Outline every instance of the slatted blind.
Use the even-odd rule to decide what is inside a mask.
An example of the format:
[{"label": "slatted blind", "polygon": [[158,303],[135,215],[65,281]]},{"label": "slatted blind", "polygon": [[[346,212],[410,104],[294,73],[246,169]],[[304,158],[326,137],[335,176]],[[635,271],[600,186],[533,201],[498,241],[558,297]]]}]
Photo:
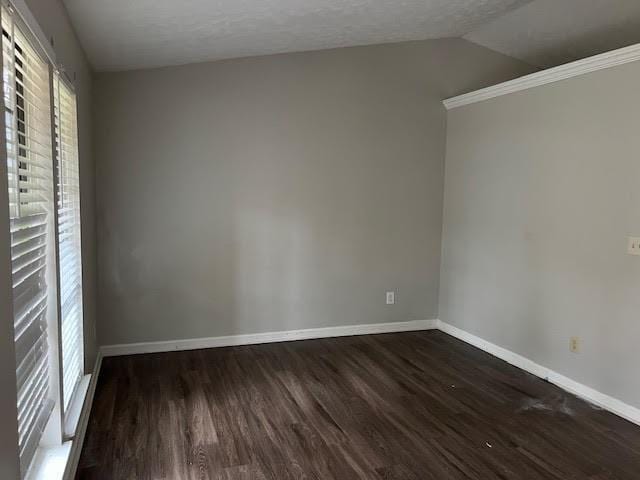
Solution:
[{"label": "slatted blind", "polygon": [[46,277],[52,242],[51,230],[53,214],[53,181],[49,65],[41,59],[4,8],[2,14],[3,84],[7,150],[14,315],[18,399],[18,420],[21,469],[24,475],[33,457],[54,404],[49,393],[50,383],[47,332],[47,314],[49,299]]},{"label": "slatted blind", "polygon": [[63,387],[63,404],[65,414],[83,373],[83,325],[82,292],[81,236],[80,219],[80,193],[77,128],[76,97],[57,73],[54,78],[55,133],[58,173],[58,196],[57,200],[58,216],[59,278],[60,297]]}]

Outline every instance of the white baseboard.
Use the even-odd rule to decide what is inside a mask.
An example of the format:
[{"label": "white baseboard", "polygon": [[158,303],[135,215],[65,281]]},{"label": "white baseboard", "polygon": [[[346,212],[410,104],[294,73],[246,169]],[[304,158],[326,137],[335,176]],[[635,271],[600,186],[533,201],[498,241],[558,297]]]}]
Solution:
[{"label": "white baseboard", "polygon": [[102,361],[103,354],[99,350],[98,352],[84,402],[82,408],[78,422],[76,432],[71,444],[71,449],[63,477],[64,480],[72,480],[75,478],[90,415]]},{"label": "white baseboard", "polygon": [[440,320],[436,323],[438,329],[486,352],[536,376],[546,380],[553,384],[625,419],[634,423],[640,425],[640,409],[627,404],[620,400],[605,394],[558,373],[533,361]]},{"label": "white baseboard", "polygon": [[113,356],[199,349],[280,342],[299,340],[348,336],[412,331],[427,330],[437,328],[438,320],[416,320],[414,321],[342,326],[249,334],[178,340],[111,345],[101,346],[101,352],[104,357]]},{"label": "white baseboard", "polygon": [[[440,320],[418,320],[414,321],[319,328],[216,337],[101,346],[99,360],[103,357],[125,355],[199,349],[322,338],[438,329],[536,376],[546,380],[573,394],[634,423],[640,425],[640,409],[639,409],[560,374],[529,359]],[[92,401],[99,365],[97,365],[88,396]],[[87,410],[87,418],[81,419],[80,433],[84,436],[88,414]]]}]

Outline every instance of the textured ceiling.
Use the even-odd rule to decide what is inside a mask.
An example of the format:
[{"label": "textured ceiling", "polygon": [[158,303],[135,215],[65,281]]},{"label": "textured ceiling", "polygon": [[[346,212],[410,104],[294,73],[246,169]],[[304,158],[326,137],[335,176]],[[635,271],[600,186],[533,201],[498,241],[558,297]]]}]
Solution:
[{"label": "textured ceiling", "polygon": [[554,66],[640,42],[640,0],[536,0],[482,26],[463,38],[540,67]]},{"label": "textured ceiling", "polygon": [[421,39],[463,36],[477,27],[519,6],[526,4],[530,0],[64,0],[82,43],[94,67],[98,70],[122,70],[180,64],[245,56]]}]

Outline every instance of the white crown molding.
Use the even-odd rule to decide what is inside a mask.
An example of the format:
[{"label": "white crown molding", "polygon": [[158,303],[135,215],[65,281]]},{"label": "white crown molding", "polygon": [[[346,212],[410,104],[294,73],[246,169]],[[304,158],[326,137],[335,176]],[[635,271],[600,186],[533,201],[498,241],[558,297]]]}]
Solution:
[{"label": "white crown molding", "polygon": [[508,94],[559,81],[592,72],[640,60],[640,43],[630,46],[583,59],[528,75],[509,81],[444,100],[443,103],[447,110]]},{"label": "white crown molding", "polygon": [[268,343],[322,338],[412,331],[427,330],[437,328],[437,320],[417,320],[413,321],[355,325],[260,333],[215,337],[177,340],[101,346],[101,352],[103,357],[125,355],[188,350]]},{"label": "white crown molding", "polygon": [[483,339],[440,320],[438,320],[438,329],[469,344],[474,346],[508,363],[528,372],[586,400],[631,422],[640,425],[640,409],[627,404],[620,400],[605,394],[569,378],[546,367],[540,365],[529,359]]}]

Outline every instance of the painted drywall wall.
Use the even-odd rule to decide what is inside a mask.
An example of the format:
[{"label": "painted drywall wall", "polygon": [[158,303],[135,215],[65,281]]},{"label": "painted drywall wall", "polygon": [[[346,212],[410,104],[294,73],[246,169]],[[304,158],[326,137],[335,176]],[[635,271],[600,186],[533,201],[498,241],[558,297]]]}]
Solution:
[{"label": "painted drywall wall", "polygon": [[[640,61],[450,110],[448,123],[440,313],[441,319],[631,405],[640,407],[637,342],[640,337],[640,258],[626,255],[627,235],[640,234],[640,136],[638,130],[640,67]],[[570,353],[569,344],[571,336],[580,336],[580,354]]]},{"label": "painted drywall wall", "polygon": [[[250,58],[152,70],[98,74],[95,79],[95,147],[97,170],[99,289],[99,344],[155,341],[354,324],[437,318],[446,114],[440,102],[443,98],[531,71],[531,67],[462,40],[439,40]],[[395,306],[385,305],[385,290],[398,292]]]},{"label": "painted drywall wall", "polygon": [[64,69],[67,75],[73,82],[77,96],[78,108],[79,152],[80,169],[83,275],[83,302],[85,345],[85,370],[90,372],[93,368],[97,351],[96,334],[96,237],[95,214],[95,167],[91,141],[92,71],[75,33],[64,6],[60,0],[26,0],[27,5],[48,38],[52,40],[57,59]]}]

